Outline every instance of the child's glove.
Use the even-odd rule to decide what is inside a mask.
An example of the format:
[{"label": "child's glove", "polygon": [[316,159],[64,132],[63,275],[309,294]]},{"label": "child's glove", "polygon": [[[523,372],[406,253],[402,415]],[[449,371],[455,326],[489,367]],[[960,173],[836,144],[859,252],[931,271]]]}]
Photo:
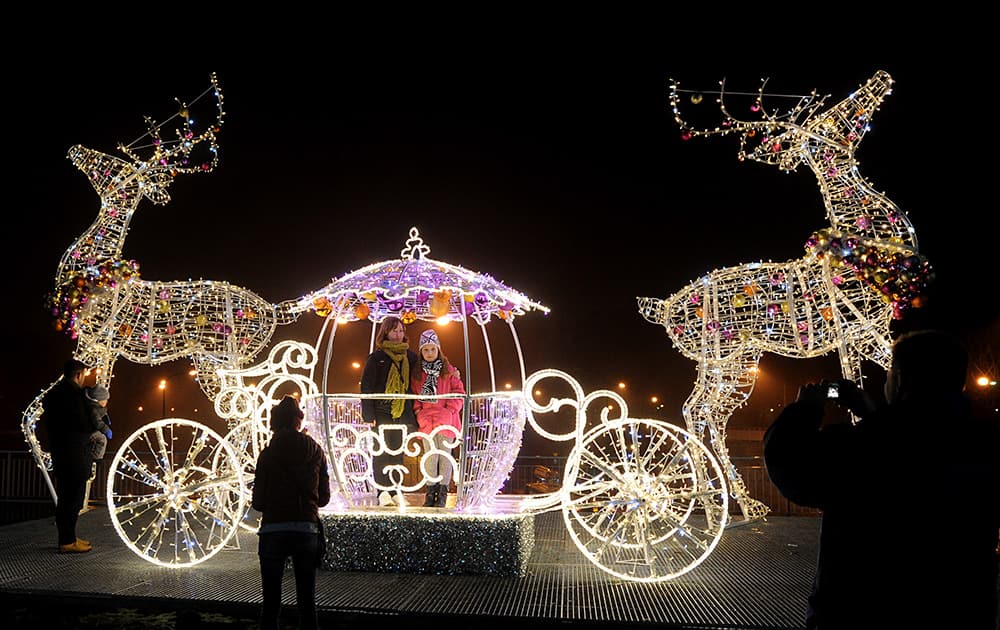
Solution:
[{"label": "child's glove", "polygon": [[112,438],[112,431],[109,427],[104,433],[108,440],[111,440]]}]

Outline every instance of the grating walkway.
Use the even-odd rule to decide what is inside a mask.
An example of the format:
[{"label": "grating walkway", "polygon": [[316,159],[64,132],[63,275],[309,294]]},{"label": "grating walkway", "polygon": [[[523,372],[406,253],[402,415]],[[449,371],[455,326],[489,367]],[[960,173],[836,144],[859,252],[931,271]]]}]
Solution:
[{"label": "grating walkway", "polygon": [[[390,617],[412,621],[472,623],[503,620],[519,630],[547,625],[568,628],[642,626],[653,624],[667,628],[742,629],[802,628],[819,531],[817,517],[771,517],[765,521],[733,527],[724,534],[716,550],[695,570],[668,582],[652,584],[622,582],[589,563],[574,546],[558,511],[535,516],[535,544],[525,577],[448,576],[319,571],[317,599],[323,619],[349,619],[355,622]],[[198,566],[181,569],[161,568],[140,560],[120,542],[104,507],[82,514],[78,534],[94,543],[95,551],[80,555],[58,555],[55,550],[55,527],[51,518],[0,526],[0,603],[35,601],[39,607],[56,600],[112,601],[119,606],[182,608],[219,611],[256,609],[260,603],[256,536],[241,532],[238,548],[224,551]],[[294,588],[290,570],[286,575],[285,595],[288,606],[294,606]]]}]

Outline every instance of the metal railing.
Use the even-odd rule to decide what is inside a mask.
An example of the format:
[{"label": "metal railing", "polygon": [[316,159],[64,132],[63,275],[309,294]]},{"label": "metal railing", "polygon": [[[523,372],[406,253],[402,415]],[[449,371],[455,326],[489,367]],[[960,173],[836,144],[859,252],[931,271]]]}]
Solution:
[{"label": "metal railing", "polygon": [[[7,512],[31,511],[25,506],[33,506],[38,509],[51,505],[52,500],[42,474],[30,453],[26,451],[0,451],[0,502],[4,508],[3,521],[10,522]],[[734,457],[732,460],[746,484],[750,496],[763,502],[771,508],[771,516],[818,516],[820,511],[799,506],[786,500],[771,482],[764,467],[762,459],[758,457]],[[536,484],[540,481],[548,481],[550,485],[558,485],[565,466],[566,457],[519,455],[516,460],[508,478],[499,492],[503,494],[521,495],[535,492],[528,484]],[[111,458],[106,458],[96,464],[96,474],[91,483],[89,498],[91,504],[104,502],[106,498],[106,481]],[[553,478],[546,480],[539,480],[539,466],[553,472]],[[738,510],[736,503],[731,501],[731,510]]]}]

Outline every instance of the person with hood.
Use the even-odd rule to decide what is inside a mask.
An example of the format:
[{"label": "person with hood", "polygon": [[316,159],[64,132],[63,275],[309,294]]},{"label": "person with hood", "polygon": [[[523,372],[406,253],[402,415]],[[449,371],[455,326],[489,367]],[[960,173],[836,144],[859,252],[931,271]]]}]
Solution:
[{"label": "person with hood", "polygon": [[458,371],[442,352],[438,336],[432,328],[421,333],[419,341],[420,367],[414,375],[411,390],[429,398],[414,400],[414,410],[420,432],[430,435],[435,428],[441,426],[450,427],[440,431],[431,439],[424,439],[424,451],[431,453],[424,462],[425,471],[434,477],[441,476],[440,482],[427,485],[424,507],[446,507],[448,491],[453,475],[453,464],[441,452],[451,452],[446,443],[453,443],[462,433],[462,413],[464,406],[464,398],[433,398],[438,395],[451,394],[465,394],[465,389]]},{"label": "person with hood", "polygon": [[89,454],[89,439],[93,431],[84,395],[83,386],[88,369],[84,363],[74,358],[65,363],[62,377],[42,398],[43,411],[40,421],[47,434],[58,495],[56,506],[55,520],[58,536],[58,552],[62,554],[86,553],[92,549],[90,542],[77,537],[76,530],[79,514],[86,498],[86,485],[90,475],[93,461]]},{"label": "person with hood", "polygon": [[252,507],[261,513],[258,547],[262,586],[261,629],[278,630],[282,596],[282,576],[287,559],[291,556],[296,588],[296,599],[300,628],[315,629],[318,623],[315,598],[316,574],[326,547],[322,537],[323,527],[318,510],[331,500],[330,482],[325,453],[317,442],[301,431],[304,415],[295,398],[287,395],[271,409],[270,424],[273,437],[257,458],[252,496]]},{"label": "person with hood", "polygon": [[[870,628],[961,628],[965,630],[996,630],[998,537],[1000,522],[1000,427],[995,421],[976,417],[964,392],[969,355],[956,338],[942,331],[923,330],[902,334],[894,344],[884,389],[887,405],[879,408],[850,380],[802,385],[797,400],[780,413],[764,435],[764,455],[767,472],[780,492],[793,503],[822,509],[820,542],[813,585],[806,613],[806,628],[823,630]],[[861,418],[855,423],[824,423],[825,407],[830,400]]]},{"label": "person with hood", "polygon": [[90,456],[94,462],[101,460],[104,456],[108,442],[112,438],[111,421],[107,409],[110,396],[109,389],[97,383],[92,387],[85,389],[88,413],[93,430],[89,439]]}]

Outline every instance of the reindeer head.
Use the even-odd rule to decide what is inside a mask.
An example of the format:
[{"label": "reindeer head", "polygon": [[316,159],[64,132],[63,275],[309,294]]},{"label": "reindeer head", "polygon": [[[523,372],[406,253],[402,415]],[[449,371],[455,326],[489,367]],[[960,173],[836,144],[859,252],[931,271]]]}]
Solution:
[{"label": "reindeer head", "polygon": [[[171,200],[167,189],[175,176],[181,173],[210,173],[218,163],[218,149],[216,135],[221,128],[224,116],[222,92],[213,73],[210,87],[189,104],[178,101],[179,111],[161,124],[146,116],[147,132],[127,145],[119,144],[118,148],[130,159],[126,160],[76,145],[69,150],[68,157],[76,167],[86,174],[102,199],[112,195],[120,197],[124,191],[140,194],[159,206]],[[216,98],[211,112],[204,111],[205,121],[194,116],[194,105],[210,93]],[[162,138],[162,129],[171,121],[179,118],[179,123],[172,130],[172,137]]]},{"label": "reindeer head", "polygon": [[[700,136],[736,134],[740,137],[739,159],[748,159],[777,166],[786,171],[795,170],[802,162],[828,160],[834,155],[848,157],[867,131],[871,116],[891,90],[892,79],[885,71],[879,71],[855,92],[839,103],[827,109],[822,109],[829,95],[819,97],[814,89],[809,95],[777,95],[765,93],[766,79],[754,95],[736,93],[742,96],[752,96],[748,108],[759,120],[744,120],[733,114],[734,109],[726,102],[725,81],[721,82],[717,100],[722,116],[721,124],[713,128],[697,128],[680,114],[681,88],[675,80],[671,85],[670,102],[677,124],[681,127],[682,140]],[[765,98],[796,98],[794,106],[785,109],[771,108]],[[702,100],[699,95],[691,97],[693,102]]]}]

